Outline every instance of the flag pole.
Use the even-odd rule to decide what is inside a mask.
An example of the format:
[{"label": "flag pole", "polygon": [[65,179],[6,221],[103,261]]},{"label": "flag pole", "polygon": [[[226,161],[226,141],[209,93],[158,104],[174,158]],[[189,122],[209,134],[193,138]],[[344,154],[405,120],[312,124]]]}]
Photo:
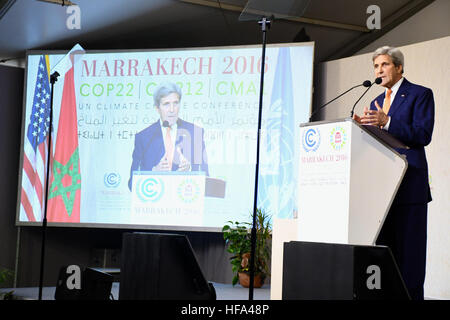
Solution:
[{"label": "flag pole", "polygon": [[45,188],[46,190],[44,202],[44,216],[42,222],[42,232],[41,249],[40,266],[39,289],[38,300],[41,301],[42,299],[43,277],[44,271],[45,249],[46,234],[47,222],[47,208],[49,189],[49,173],[51,169],[50,167],[51,149],[51,139],[53,124],[53,102],[54,84],[60,74],[56,71],[50,75],[51,92],[50,103],[49,126],[48,144],[47,165],[47,169],[45,183]]}]

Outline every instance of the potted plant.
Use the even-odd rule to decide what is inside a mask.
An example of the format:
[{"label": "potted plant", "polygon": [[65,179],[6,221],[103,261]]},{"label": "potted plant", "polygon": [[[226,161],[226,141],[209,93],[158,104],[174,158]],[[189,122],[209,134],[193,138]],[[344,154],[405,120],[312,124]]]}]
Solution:
[{"label": "potted plant", "polygon": [[[223,236],[226,242],[228,252],[232,254],[230,260],[234,275],[232,281],[233,286],[239,281],[242,286],[248,287],[249,283],[251,248],[251,234],[252,222],[227,221],[229,223],[222,227]],[[256,216],[256,243],[255,252],[254,275],[254,287],[262,287],[266,278],[270,273],[269,269],[271,238],[271,216],[261,209],[257,209]]]},{"label": "potted plant", "polygon": [[[0,288],[2,284],[2,283],[6,282],[12,278],[14,274],[11,270],[0,268]],[[12,300],[13,298],[13,291],[8,291],[10,292],[0,292],[0,300]]]}]

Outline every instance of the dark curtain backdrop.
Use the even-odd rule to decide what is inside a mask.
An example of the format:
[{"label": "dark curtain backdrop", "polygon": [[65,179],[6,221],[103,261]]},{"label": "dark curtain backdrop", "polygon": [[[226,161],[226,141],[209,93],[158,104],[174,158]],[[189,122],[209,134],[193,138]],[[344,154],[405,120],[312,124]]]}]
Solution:
[{"label": "dark curtain backdrop", "polygon": [[[22,107],[24,72],[22,68],[4,66],[0,65],[0,169],[1,174],[0,185],[0,268],[5,268],[14,271],[17,230],[14,226],[16,207],[20,145]],[[0,285],[4,287],[11,286],[12,281],[9,281]]]}]

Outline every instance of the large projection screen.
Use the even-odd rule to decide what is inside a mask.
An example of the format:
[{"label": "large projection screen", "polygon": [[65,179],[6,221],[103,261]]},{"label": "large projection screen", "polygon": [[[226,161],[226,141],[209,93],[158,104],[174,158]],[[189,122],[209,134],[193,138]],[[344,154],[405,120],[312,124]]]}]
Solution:
[{"label": "large projection screen", "polygon": [[[54,84],[52,145],[47,218],[48,226],[123,228],[173,230],[219,231],[227,221],[249,221],[253,209],[260,83],[260,71],[264,71],[263,105],[259,168],[258,205],[274,217],[289,218],[296,210],[296,185],[300,123],[307,122],[311,111],[314,42],[267,45],[265,62],[261,64],[262,46],[205,47],[174,50],[87,51],[76,59],[67,61],[67,52],[31,51],[27,53],[22,131],[22,150],[19,180],[16,225],[41,225],[44,213],[44,204],[50,100],[49,76],[55,65],[64,61],[69,66]],[[166,124],[160,117],[163,109],[154,100],[158,88],[165,83],[175,84],[182,91],[175,108],[170,106],[172,115],[178,111],[177,129],[171,131],[173,160],[178,156],[180,171],[159,172],[153,161],[168,153],[162,138]],[[201,158],[196,163],[177,143],[190,139],[200,141]],[[220,196],[204,196],[205,180],[221,181],[224,193]],[[172,96],[173,92],[160,100],[160,105]]]}]

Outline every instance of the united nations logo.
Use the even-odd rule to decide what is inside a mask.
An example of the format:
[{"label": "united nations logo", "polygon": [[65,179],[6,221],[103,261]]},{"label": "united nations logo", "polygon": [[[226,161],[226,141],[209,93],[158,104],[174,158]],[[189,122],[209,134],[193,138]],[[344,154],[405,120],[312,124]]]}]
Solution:
[{"label": "united nations logo", "polygon": [[306,152],[315,151],[317,150],[320,144],[321,137],[320,136],[320,131],[317,129],[311,128],[307,130],[306,129],[303,133],[302,140],[303,147]]},{"label": "united nations logo", "polygon": [[178,196],[183,202],[187,203],[191,203],[197,200],[200,195],[200,188],[196,182],[193,179],[187,178],[178,185],[177,192]]},{"label": "united nations logo", "polygon": [[342,149],[345,145],[347,142],[347,134],[344,128],[337,126],[331,130],[330,137],[330,143],[333,148],[333,149],[338,151]]},{"label": "united nations logo", "polygon": [[104,185],[109,188],[114,188],[118,187],[121,181],[121,176],[117,173],[111,172],[113,173],[106,173],[104,176]]},{"label": "united nations logo", "polygon": [[161,179],[153,177],[148,178],[142,178],[137,181],[136,188],[136,194],[142,201],[147,202],[155,202],[159,200],[163,196],[164,192],[164,183]]}]

